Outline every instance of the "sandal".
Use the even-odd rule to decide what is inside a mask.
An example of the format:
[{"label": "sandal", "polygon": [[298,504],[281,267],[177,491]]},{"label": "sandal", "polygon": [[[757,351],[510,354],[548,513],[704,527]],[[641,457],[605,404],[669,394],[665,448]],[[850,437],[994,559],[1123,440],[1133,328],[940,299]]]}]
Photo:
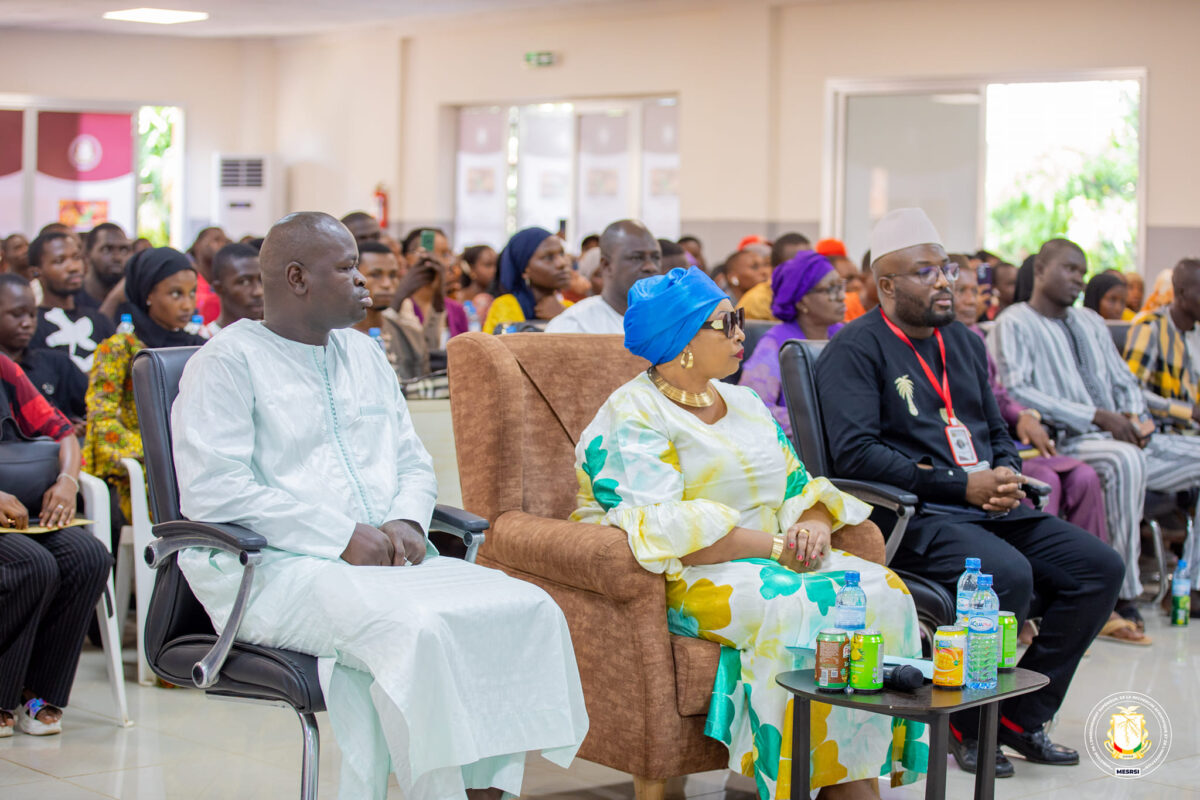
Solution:
[{"label": "sandal", "polygon": [[1097,637],[1123,644],[1138,646],[1150,646],[1153,640],[1138,630],[1135,624],[1129,620],[1118,616],[1107,621]]},{"label": "sandal", "polygon": [[0,710],[0,722],[10,722],[13,724],[0,724],[0,738],[7,738],[13,736],[15,730],[16,718],[13,713],[5,710]]},{"label": "sandal", "polygon": [[43,710],[49,708],[54,708],[40,698],[34,698],[25,703],[17,715],[17,727],[25,734],[36,736],[45,736],[58,734],[62,732],[61,718],[53,723],[45,723],[37,719],[37,715]]},{"label": "sandal", "polygon": [[1145,628],[1144,620],[1134,603],[1130,602],[1124,602],[1117,605],[1114,611],[1123,618],[1134,624],[1140,632],[1144,632]]}]

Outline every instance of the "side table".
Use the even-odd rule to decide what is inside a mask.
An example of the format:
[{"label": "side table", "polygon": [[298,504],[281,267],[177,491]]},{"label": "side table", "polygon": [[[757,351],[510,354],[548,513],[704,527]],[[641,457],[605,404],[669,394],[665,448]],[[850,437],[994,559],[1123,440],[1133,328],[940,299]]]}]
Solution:
[{"label": "side table", "polygon": [[[944,800],[950,713],[981,705],[978,737],[980,754],[975,783],[974,800],[992,800],[994,796],[995,762],[993,756],[997,741],[998,701],[1037,690],[1048,684],[1049,678],[1039,673],[1018,668],[1010,672],[999,672],[997,688],[990,690],[954,689],[937,688],[928,683],[912,693],[887,690],[869,694],[820,691],[816,686],[812,669],[787,672],[778,676],[777,683],[794,695],[793,710],[791,780],[792,798],[807,797],[810,778],[810,703],[814,701],[902,718],[927,724],[930,730],[929,763],[925,800]],[[797,795],[796,786],[806,787],[803,795]]]}]

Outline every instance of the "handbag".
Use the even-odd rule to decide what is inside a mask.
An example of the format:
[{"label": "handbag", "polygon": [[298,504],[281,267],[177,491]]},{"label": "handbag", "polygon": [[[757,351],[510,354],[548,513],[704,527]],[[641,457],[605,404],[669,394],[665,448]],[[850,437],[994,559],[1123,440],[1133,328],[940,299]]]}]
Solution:
[{"label": "handbag", "polygon": [[11,413],[11,406],[5,385],[0,380],[0,490],[15,496],[28,509],[30,520],[40,515],[43,495],[58,479],[60,444],[48,437],[26,437],[21,431]]}]

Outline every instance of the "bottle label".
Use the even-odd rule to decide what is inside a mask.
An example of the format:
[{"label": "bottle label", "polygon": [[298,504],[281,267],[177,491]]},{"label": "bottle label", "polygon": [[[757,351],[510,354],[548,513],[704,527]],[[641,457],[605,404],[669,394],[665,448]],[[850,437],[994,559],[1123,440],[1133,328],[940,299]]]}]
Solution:
[{"label": "bottle label", "polygon": [[865,608],[845,607],[837,607],[835,613],[835,626],[844,630],[857,630],[865,627]]},{"label": "bottle label", "polygon": [[968,621],[968,626],[970,631],[978,633],[993,633],[997,631],[998,627],[998,618],[981,614],[977,614],[970,617]]}]

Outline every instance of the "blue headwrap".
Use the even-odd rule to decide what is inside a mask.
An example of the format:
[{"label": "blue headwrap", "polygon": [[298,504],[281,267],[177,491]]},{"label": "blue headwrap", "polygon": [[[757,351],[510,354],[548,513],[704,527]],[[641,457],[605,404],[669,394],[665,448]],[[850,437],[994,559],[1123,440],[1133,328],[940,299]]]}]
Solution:
[{"label": "blue headwrap", "polygon": [[688,269],[674,268],[666,274],[642,279],[634,283],[627,295],[628,307],[624,316],[625,345],[628,350],[656,365],[670,361],[678,356],[699,331],[701,326],[719,303],[729,298],[702,270],[694,267]]},{"label": "blue headwrap", "polygon": [[544,240],[552,235],[549,231],[539,227],[530,227],[517,232],[510,239],[500,254],[497,276],[497,282],[502,290],[515,296],[527,320],[535,319],[535,299],[531,290],[523,278],[523,274],[534,253]]}]

